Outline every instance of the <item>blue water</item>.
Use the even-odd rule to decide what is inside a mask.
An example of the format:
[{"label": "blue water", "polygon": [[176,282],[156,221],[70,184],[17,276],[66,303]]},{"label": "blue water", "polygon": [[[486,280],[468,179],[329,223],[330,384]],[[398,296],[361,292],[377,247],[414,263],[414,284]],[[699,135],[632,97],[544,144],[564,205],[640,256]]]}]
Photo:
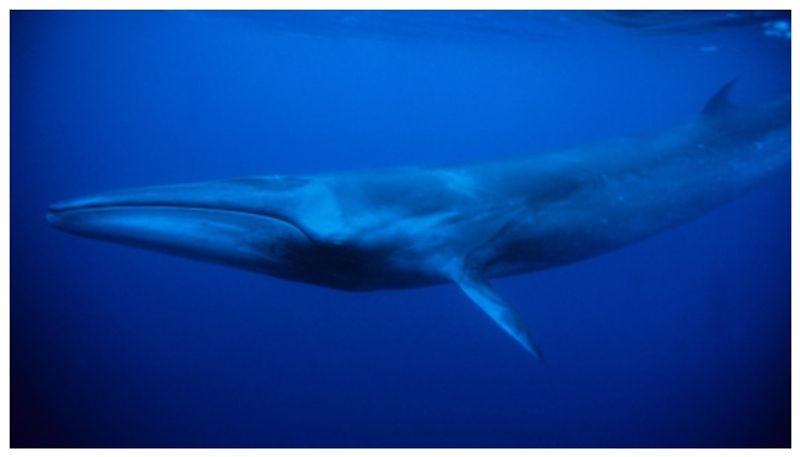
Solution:
[{"label": "blue water", "polygon": [[525,317],[544,350],[546,363],[538,364],[451,285],[403,291],[345,293],[68,235],[46,225],[45,209],[53,202],[109,189],[262,174],[301,174],[405,165],[433,165],[502,157],[616,136],[657,131],[688,119],[728,80],[739,77],[733,96],[741,104],[767,101],[788,90],[790,82],[790,13],[448,12],[17,12],[11,14],[11,444],[15,447],[629,447],[785,447],[790,445],[790,180],[789,170],[742,198],[681,227],[610,254],[565,267],[496,281],[497,290]]}]

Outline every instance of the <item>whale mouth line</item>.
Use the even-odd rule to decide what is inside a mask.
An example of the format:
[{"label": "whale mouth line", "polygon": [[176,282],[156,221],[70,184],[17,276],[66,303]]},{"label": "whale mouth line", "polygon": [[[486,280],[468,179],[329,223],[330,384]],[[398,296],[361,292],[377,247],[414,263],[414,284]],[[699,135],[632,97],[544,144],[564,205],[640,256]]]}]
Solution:
[{"label": "whale mouth line", "polygon": [[47,210],[47,220],[55,225],[60,218],[69,213],[92,212],[109,212],[119,210],[160,210],[179,210],[212,213],[231,214],[280,221],[293,227],[311,241],[313,240],[309,233],[292,220],[283,215],[266,212],[249,210],[241,208],[229,208],[211,205],[163,203],[149,203],[111,204],[91,204],[70,206],[69,203],[50,206]]}]

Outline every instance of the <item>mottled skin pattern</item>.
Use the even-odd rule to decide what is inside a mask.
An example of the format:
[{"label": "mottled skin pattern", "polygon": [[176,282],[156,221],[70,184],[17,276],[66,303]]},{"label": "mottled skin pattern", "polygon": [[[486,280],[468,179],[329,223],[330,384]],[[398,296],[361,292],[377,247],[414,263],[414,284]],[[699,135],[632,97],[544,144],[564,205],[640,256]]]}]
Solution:
[{"label": "mottled skin pattern", "polygon": [[487,278],[545,269],[594,256],[680,224],[732,199],[785,167],[789,163],[790,107],[788,96],[756,107],[739,107],[728,104],[729,83],[709,101],[704,111],[685,124],[657,135],[619,139],[516,159],[444,168],[409,168],[300,177],[284,176],[257,177],[119,191],[52,205],[47,218],[61,229],[86,236],[131,244],[254,270],[273,276],[347,290],[368,290],[422,286],[453,281],[506,331],[534,355],[541,356],[518,315],[488,286]]}]

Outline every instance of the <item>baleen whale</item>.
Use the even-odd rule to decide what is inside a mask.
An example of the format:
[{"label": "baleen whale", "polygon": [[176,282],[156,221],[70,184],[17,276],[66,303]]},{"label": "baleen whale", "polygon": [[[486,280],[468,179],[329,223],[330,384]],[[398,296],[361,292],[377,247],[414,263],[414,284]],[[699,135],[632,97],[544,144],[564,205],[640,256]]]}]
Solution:
[{"label": "baleen whale", "polygon": [[730,102],[731,81],[710,98],[702,110],[682,124],[656,134],[625,137],[512,159],[446,167],[413,167],[304,176],[263,176],[115,191],[54,204],[47,211],[47,220],[56,227],[75,234],[248,269],[275,277],[339,289],[357,291],[418,287],[452,282],[526,350],[541,360],[542,353],[521,316],[492,289],[490,279],[551,268],[602,254],[679,225],[731,200],[786,168],[790,159],[790,96],[747,107]]}]

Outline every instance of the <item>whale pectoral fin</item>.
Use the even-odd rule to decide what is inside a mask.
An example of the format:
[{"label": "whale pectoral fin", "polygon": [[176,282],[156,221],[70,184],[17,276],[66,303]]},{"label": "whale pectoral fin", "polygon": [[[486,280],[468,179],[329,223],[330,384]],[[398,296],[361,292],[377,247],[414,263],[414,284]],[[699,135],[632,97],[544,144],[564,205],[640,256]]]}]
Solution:
[{"label": "whale pectoral fin", "polygon": [[541,351],[531,337],[526,325],[519,313],[501,298],[482,275],[474,274],[465,274],[456,282],[468,297],[474,302],[505,331],[540,361],[544,360]]}]

